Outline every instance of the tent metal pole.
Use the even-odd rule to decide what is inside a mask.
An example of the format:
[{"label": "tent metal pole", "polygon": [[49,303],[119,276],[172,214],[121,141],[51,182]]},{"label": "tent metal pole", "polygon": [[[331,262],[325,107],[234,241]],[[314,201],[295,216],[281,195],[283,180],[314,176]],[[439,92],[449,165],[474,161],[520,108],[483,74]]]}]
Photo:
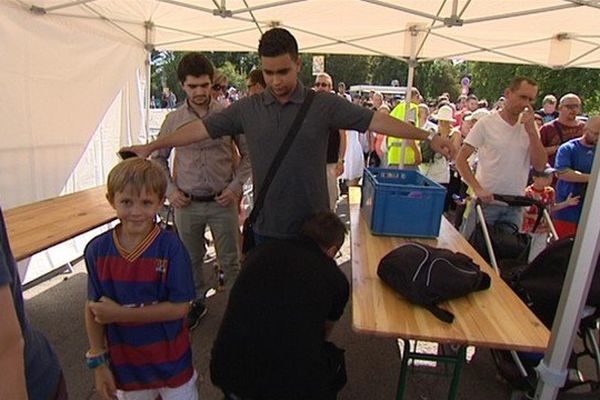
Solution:
[{"label": "tent metal pole", "polygon": [[[419,64],[416,58],[416,52],[418,36],[418,31],[416,26],[411,26],[407,33],[410,34],[410,44],[411,54],[408,63],[408,75],[407,80],[405,101],[404,116],[404,122],[408,122],[410,114],[411,96],[414,80],[415,67]],[[407,138],[402,140],[400,152],[400,158],[398,168],[404,169]],[[418,125],[418,115],[415,115],[415,125]]]},{"label": "tent metal pole", "polygon": [[144,95],[145,99],[144,103],[145,107],[145,119],[144,123],[145,137],[145,144],[149,143],[150,139],[150,113],[151,91],[151,57],[154,47],[152,43],[153,41],[152,35],[154,27],[154,24],[150,21],[145,21],[145,48],[147,55],[145,63],[145,91]]},{"label": "tent metal pole", "polygon": [[536,392],[535,399],[546,400],[555,399],[559,388],[563,386],[567,375],[567,365],[573,346],[577,330],[595,269],[600,249],[600,188],[599,178],[600,174],[600,157],[595,156],[591,175],[573,249],[558,308],[553,324],[549,345],[544,358],[539,367],[540,377]]}]

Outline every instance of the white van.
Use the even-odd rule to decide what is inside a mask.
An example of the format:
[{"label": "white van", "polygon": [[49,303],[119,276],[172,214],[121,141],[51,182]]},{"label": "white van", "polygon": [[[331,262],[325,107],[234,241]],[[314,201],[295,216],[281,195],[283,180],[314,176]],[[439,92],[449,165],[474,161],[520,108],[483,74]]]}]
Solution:
[{"label": "white van", "polygon": [[406,95],[406,87],[402,86],[389,86],[367,85],[354,85],[349,87],[350,96],[358,95],[362,97],[364,95],[368,95],[371,91],[375,92],[379,92],[383,94],[386,98],[399,98],[404,99]]}]

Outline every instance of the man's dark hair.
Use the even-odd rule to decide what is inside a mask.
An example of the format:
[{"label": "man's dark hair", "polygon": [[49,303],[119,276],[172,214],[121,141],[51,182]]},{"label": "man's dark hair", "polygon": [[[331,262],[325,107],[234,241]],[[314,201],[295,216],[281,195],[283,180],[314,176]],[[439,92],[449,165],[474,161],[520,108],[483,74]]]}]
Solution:
[{"label": "man's dark hair", "polygon": [[249,80],[251,84],[258,84],[264,88],[266,88],[266,83],[263,76],[262,69],[254,69],[249,73],[248,77],[248,81]]},{"label": "man's dark hair", "polygon": [[523,76],[515,76],[510,82],[508,86],[508,89],[512,92],[513,92],[519,89],[523,81],[533,86],[538,86],[537,82],[534,80],[530,78]]},{"label": "man's dark hair", "polygon": [[260,57],[277,57],[285,54],[289,54],[292,60],[296,61],[298,58],[298,45],[296,40],[290,32],[282,28],[273,28],[263,34],[259,42],[258,53]]},{"label": "man's dark hair", "polygon": [[479,101],[477,96],[473,94],[471,94],[467,96],[467,101],[472,100],[474,100],[478,102]]},{"label": "man's dark hair", "polygon": [[208,75],[212,82],[215,69],[213,63],[205,56],[197,52],[192,52],[185,55],[178,64],[177,73],[178,80],[183,84],[187,76],[199,77],[204,75]]},{"label": "man's dark hair", "polygon": [[344,224],[336,214],[330,211],[324,211],[316,214],[309,218],[302,226],[300,233],[304,236],[308,237],[314,240],[317,244],[323,248],[328,248],[332,246],[341,247],[344,241],[347,230]]}]

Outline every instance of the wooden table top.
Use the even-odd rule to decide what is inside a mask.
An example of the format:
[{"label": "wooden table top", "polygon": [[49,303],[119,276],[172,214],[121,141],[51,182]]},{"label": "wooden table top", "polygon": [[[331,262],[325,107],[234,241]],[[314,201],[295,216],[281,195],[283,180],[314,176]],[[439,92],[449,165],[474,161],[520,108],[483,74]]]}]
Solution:
[{"label": "wooden table top", "polygon": [[114,210],[107,201],[105,196],[106,186],[99,186],[94,188],[6,210],[4,214],[10,243],[15,259],[19,261],[51,247],[116,219],[116,215]]},{"label": "wooden table top", "polygon": [[[492,348],[542,352],[546,349],[549,339],[549,331],[448,221],[443,217],[438,239],[424,239],[378,236],[373,236],[360,212],[360,188],[350,188],[350,216],[351,224],[353,327],[358,332],[409,339],[417,339],[443,343],[466,344]],[[382,282],[377,275],[378,262],[391,250],[408,241],[418,242],[461,252],[472,258],[492,279],[491,287],[487,290],[470,294],[465,297],[442,303],[441,307],[451,311],[456,317],[451,325],[440,321],[424,308],[411,304]]]}]

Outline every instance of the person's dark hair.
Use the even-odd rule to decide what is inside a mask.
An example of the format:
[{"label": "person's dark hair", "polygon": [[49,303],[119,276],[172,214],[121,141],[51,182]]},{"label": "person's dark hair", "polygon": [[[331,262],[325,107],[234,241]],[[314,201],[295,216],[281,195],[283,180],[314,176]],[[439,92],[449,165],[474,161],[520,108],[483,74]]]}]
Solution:
[{"label": "person's dark hair", "polygon": [[310,238],[323,248],[328,248],[332,246],[341,247],[344,241],[347,230],[344,224],[336,214],[330,211],[324,211],[316,214],[309,218],[302,226],[300,232],[304,236]]},{"label": "person's dark hair", "polygon": [[488,108],[489,104],[487,100],[488,99],[483,99],[478,102],[478,108]]},{"label": "person's dark hair", "polygon": [[474,100],[478,102],[479,101],[477,96],[473,94],[471,94],[467,96],[467,101],[472,100]]},{"label": "person's dark hair", "polygon": [[258,53],[260,57],[277,57],[285,54],[289,54],[292,60],[296,61],[298,58],[298,45],[296,40],[290,32],[282,28],[273,28],[263,34],[259,42]]},{"label": "person's dark hair", "polygon": [[538,86],[537,82],[534,80],[530,78],[523,76],[515,76],[510,82],[508,86],[508,89],[512,92],[513,92],[519,89],[523,81],[533,86]]},{"label": "person's dark hair", "polygon": [[262,69],[254,69],[249,73],[248,77],[248,81],[249,80],[251,84],[258,84],[264,88],[266,88],[266,83],[263,76]]},{"label": "person's dark hair", "polygon": [[178,80],[183,84],[187,76],[199,77],[204,75],[208,75],[212,82],[215,69],[213,63],[205,56],[197,52],[192,52],[185,55],[178,64],[177,73]]}]

